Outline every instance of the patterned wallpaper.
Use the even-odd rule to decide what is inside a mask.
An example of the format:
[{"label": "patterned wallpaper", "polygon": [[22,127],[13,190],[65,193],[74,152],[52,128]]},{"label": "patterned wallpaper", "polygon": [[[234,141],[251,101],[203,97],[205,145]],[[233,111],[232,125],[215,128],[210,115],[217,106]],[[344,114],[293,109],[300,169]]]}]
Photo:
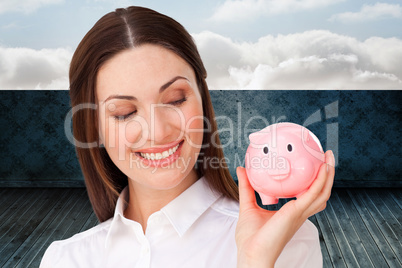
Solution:
[{"label": "patterned wallpaper", "polygon": [[[402,186],[401,174],[402,170],[401,159],[402,155],[400,130],[402,126],[402,91],[326,91],[290,90],[266,91],[221,90],[210,91],[220,132],[221,140],[230,170],[235,179],[235,167],[243,162],[248,143],[248,134],[278,121],[289,121],[307,126],[320,140],[324,148],[333,150],[337,159],[335,186]],[[13,91],[0,91],[0,186],[83,186],[82,176],[73,145],[67,140],[64,129],[64,121],[70,109],[68,91],[17,90]]]}]

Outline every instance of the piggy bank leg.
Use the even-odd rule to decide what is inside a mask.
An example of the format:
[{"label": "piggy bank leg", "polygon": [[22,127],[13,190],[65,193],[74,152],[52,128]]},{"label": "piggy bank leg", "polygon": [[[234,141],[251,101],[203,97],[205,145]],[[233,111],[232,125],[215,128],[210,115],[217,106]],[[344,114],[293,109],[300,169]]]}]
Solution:
[{"label": "piggy bank leg", "polygon": [[276,204],[278,203],[278,198],[271,196],[266,195],[259,193],[261,200],[263,205],[267,205]]}]

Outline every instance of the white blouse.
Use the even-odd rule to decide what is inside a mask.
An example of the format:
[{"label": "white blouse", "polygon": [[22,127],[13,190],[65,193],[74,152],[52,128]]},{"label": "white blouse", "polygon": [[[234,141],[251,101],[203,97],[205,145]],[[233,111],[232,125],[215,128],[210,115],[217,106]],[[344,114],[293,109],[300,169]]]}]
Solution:
[{"label": "white blouse", "polygon": [[[238,218],[239,204],[214,192],[209,188],[205,179],[201,178],[184,192],[159,211],[149,217],[145,234],[140,224],[124,217],[125,202],[122,200],[128,200],[128,188],[123,190],[117,202],[114,217],[90,229],[65,240],[53,242],[46,251],[41,263],[40,268],[53,267],[142,267],[175,267],[236,267],[237,251],[235,240],[235,230]],[[310,221],[306,221],[286,246],[277,261],[275,267],[322,267],[322,258],[317,229]]]}]

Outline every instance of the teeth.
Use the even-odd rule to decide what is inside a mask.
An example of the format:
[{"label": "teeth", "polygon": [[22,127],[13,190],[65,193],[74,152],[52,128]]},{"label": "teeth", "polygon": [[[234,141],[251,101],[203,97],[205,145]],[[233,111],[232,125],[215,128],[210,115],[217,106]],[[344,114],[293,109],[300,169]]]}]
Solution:
[{"label": "teeth", "polygon": [[154,160],[159,160],[168,157],[174,153],[175,153],[179,146],[179,144],[174,147],[160,153],[141,153],[140,151],[140,155],[144,158]]}]

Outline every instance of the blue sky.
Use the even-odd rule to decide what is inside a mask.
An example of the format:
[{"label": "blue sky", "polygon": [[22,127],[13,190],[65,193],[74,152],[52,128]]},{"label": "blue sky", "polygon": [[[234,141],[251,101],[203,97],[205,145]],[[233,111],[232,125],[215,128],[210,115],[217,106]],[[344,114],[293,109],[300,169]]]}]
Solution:
[{"label": "blue sky", "polygon": [[[208,71],[210,87],[219,89],[248,88],[257,89],[306,88],[402,88],[402,65],[394,59],[402,59],[402,2],[394,0],[381,1],[305,0],[290,0],[186,1],[182,1],[76,0],[0,0],[0,72],[0,89],[34,88],[57,88],[64,89],[68,88],[67,73],[69,58],[83,36],[100,17],[118,7],[137,5],[149,7],[172,17],[184,25],[195,38]],[[292,82],[286,82],[291,78]]]}]

